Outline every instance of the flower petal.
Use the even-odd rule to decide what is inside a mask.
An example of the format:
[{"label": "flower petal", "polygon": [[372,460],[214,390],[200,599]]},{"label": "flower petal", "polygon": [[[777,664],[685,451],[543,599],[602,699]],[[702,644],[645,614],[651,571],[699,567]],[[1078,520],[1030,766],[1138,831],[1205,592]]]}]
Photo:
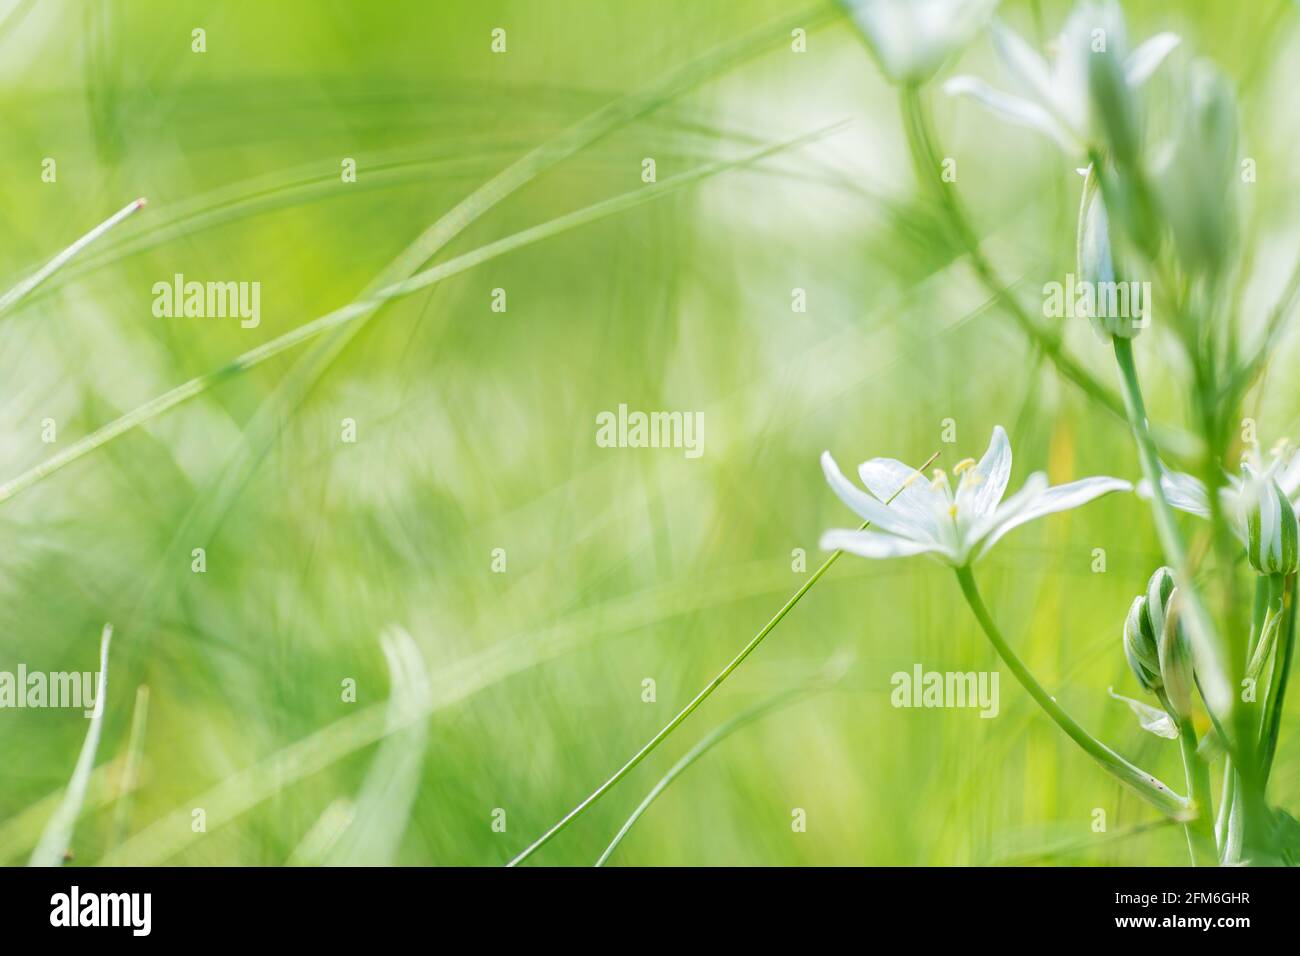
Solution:
[{"label": "flower petal", "polygon": [[1039,103],[1050,103],[1052,95],[1052,81],[1050,68],[1046,60],[1017,34],[996,20],[990,26],[990,33],[995,47],[1019,86],[1032,93]]},{"label": "flower petal", "polygon": [[1122,479],[1099,476],[1083,479],[1043,490],[1022,505],[1018,502],[1014,510],[1010,507],[1015,499],[1011,499],[994,516],[995,526],[983,544],[981,554],[989,549],[1007,532],[1029,521],[1051,514],[1075,508],[1107,494],[1118,491],[1131,491],[1133,487],[1131,483]]},{"label": "flower petal", "polygon": [[943,499],[942,494],[936,492],[917,470],[898,460],[887,458],[876,458],[862,463],[859,467],[859,476],[868,490],[883,503],[894,499],[889,507],[903,515],[933,538],[937,536],[936,499]]},{"label": "flower petal", "polygon": [[1065,153],[1073,155],[1080,149],[1065,128],[1043,107],[1028,100],[996,90],[981,80],[970,76],[956,76],[947,81],[942,89],[950,95],[965,95],[973,97],[989,109],[1015,124],[1035,129],[1051,137]]},{"label": "flower petal", "polygon": [[1300,488],[1300,452],[1292,452],[1278,470],[1275,477],[1278,484],[1288,498],[1294,500],[1297,492]]},{"label": "flower petal", "polygon": [[[1205,518],[1211,517],[1205,485],[1199,479],[1187,474],[1164,470],[1161,476],[1161,486],[1167,502],[1176,509]],[[1140,497],[1150,499],[1152,495],[1150,482],[1144,479],[1137,485],[1137,492]]]},{"label": "flower petal", "polygon": [[1182,41],[1179,36],[1170,32],[1166,32],[1155,35],[1144,42],[1125,60],[1125,70],[1126,80],[1130,87],[1137,87],[1145,83],[1168,55]]},{"label": "flower petal", "polygon": [[825,532],[820,541],[820,548],[830,551],[840,550],[866,558],[881,559],[910,556],[925,553],[945,551],[937,543],[913,540],[877,532],[837,529]]},{"label": "flower petal", "polygon": [[1019,490],[1004,501],[991,513],[984,515],[981,519],[971,526],[963,537],[963,548],[967,554],[974,554],[974,560],[982,556],[1000,535],[986,541],[1001,525],[1013,519],[1027,508],[1046,491],[1048,484],[1045,474],[1041,472],[1035,472],[1029,476]]},{"label": "flower petal", "polygon": [[989,446],[979,463],[962,475],[956,496],[958,512],[964,522],[973,523],[992,513],[1002,499],[1009,480],[1012,464],[1012,452],[1005,430],[999,425],[994,427]]},{"label": "flower petal", "polygon": [[901,512],[892,510],[850,482],[841,472],[827,450],[821,457],[821,464],[828,482],[839,498],[853,511],[877,528],[907,538],[911,538],[924,531],[912,522]]},{"label": "flower petal", "polygon": [[1158,736],[1170,739],[1177,739],[1179,735],[1178,729],[1169,714],[1162,710],[1148,705],[1137,700],[1115,693],[1112,688],[1107,691],[1113,699],[1127,703],[1137,717],[1142,728]]}]

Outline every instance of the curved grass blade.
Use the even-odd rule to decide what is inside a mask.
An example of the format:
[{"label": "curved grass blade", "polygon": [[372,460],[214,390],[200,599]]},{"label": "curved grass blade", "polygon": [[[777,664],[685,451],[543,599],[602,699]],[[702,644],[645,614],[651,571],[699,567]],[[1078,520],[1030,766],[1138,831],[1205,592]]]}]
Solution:
[{"label": "curved grass blade", "polygon": [[[762,27],[683,66],[652,86],[609,103],[526,153],[461,201],[426,230],[366,288],[361,299],[393,283],[410,278],[412,273],[491,209],[545,172],[621,127],[668,104],[695,87],[786,37],[793,19],[774,26]],[[299,407],[309,391],[360,332],[382,302],[364,308],[299,359],[245,428],[245,438],[178,527],[174,539],[190,536],[210,537],[280,434],[283,421]],[[826,10],[812,10],[801,16],[798,22],[810,28],[831,17]]]},{"label": "curved grass blade", "polygon": [[350,822],[324,860],[329,865],[356,866],[390,866],[394,863],[416,794],[428,736],[427,716],[432,709],[432,690],[427,668],[411,636],[400,628],[393,628],[380,638],[389,671],[391,688],[388,709],[389,733],[372,762],[356,801],[350,808]]},{"label": "curved grass blade", "polygon": [[[634,632],[665,620],[781,591],[789,575],[772,571],[769,564],[760,562],[731,569],[714,579],[691,578],[674,585],[650,587],[619,600],[585,608],[539,631],[534,628],[493,645],[437,674],[427,713],[431,714],[468,699],[480,691],[541,664],[585,647],[592,640]],[[387,704],[377,704],[331,724],[263,759],[258,763],[208,790],[201,799],[205,807],[217,806],[219,817],[209,812],[209,831],[216,829],[215,821],[227,822],[291,784],[384,737],[396,729],[384,720]],[[49,818],[64,794],[59,790],[0,824],[0,862],[35,844],[43,821]],[[129,839],[132,865],[148,865],[165,860],[202,834],[192,834],[187,821],[191,803],[170,812],[186,839],[167,850],[150,851],[139,833]],[[124,764],[119,758],[93,772],[85,806],[94,810],[110,804],[116,795],[113,782]],[[107,856],[119,861],[118,850]]]},{"label": "curved grass blade", "polygon": [[[68,787],[64,786],[42,798],[0,823],[0,864],[7,864],[24,856],[38,842],[47,822],[51,819],[63,800]],[[82,806],[84,812],[91,812],[110,807],[120,798],[122,792],[118,784],[124,769],[124,760],[118,757],[96,768],[90,776]],[[138,788],[138,779],[133,783]]]},{"label": "curved grass blade", "polygon": [[137,211],[146,205],[146,200],[142,196],[126,206],[68,246],[27,278],[16,285],[0,297],[0,315],[11,309],[31,293],[51,276],[63,267],[87,247]]},{"label": "curved grass blade", "polygon": [[729,170],[752,165],[783,150],[794,148],[835,130],[837,125],[750,153],[739,159],[718,161],[664,180],[652,188],[638,188],[495,241],[432,267],[316,319],[240,355],[226,366],[188,381],[147,402],[74,443],[64,450],[0,486],[0,504],[46,477],[136,427],[287,350],[327,332],[369,315],[379,304],[405,296],[512,251],[669,195]]},{"label": "curved grass blade", "polygon": [[137,689],[135,705],[122,774],[118,789],[118,799],[114,814],[114,820],[110,847],[119,844],[124,837],[130,822],[133,793],[138,784],[143,754],[145,728],[148,720],[149,700],[149,690],[147,685],[141,684]]},{"label": "curved grass blade", "polygon": [[[703,703],[744,661],[839,558],[842,552],[837,550],[832,553],[787,601],[768,622],[714,678],[666,725],[608,779],[547,831],[508,863],[507,867],[514,867],[525,860],[561,832],[613,787],[655,749]],[[915,473],[920,476],[941,453],[935,452]],[[903,485],[886,501],[887,506],[903,489]],[[861,530],[870,526],[868,521],[862,525]]]},{"label": "curved grass blade", "polygon": [[29,861],[29,866],[58,866],[70,844],[73,831],[84,801],[93,768],[102,728],[102,721],[108,689],[108,672],[107,667],[109,647],[113,630],[111,624],[105,624],[101,637],[99,674],[100,680],[91,722],[73,773],[61,803],[48,823]]},{"label": "curved grass blade", "polygon": [[698,742],[656,783],[629,817],[609,844],[594,865],[599,868],[604,865],[635,824],[651,805],[675,779],[712,748],[733,733],[773,712],[796,702],[826,686],[826,680],[822,679],[809,684],[781,692],[725,721]]},{"label": "curved grass blade", "polygon": [[286,865],[294,867],[319,866],[323,863],[343,834],[351,825],[355,815],[355,805],[347,798],[339,798],[330,803],[302,839],[289,857]]}]

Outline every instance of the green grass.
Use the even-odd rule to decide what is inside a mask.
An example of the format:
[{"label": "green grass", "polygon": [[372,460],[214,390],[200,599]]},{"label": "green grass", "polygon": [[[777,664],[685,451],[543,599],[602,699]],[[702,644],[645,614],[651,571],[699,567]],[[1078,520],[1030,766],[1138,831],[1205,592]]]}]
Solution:
[{"label": "green grass", "polygon": [[[1007,426],[1017,458],[1011,487],[1041,468],[1056,482],[1088,474],[1141,475],[1128,425],[1054,372],[936,224],[940,210],[916,187],[898,97],[832,4],[730,3],[287,3],[229,6],[42,3],[0,19],[1,294],[138,195],[150,202],[0,312],[0,670],[92,670],[104,621],[112,621],[111,686],[93,766],[69,788],[89,724],[79,710],[0,710],[0,856],[26,863],[68,793],[82,789],[69,864],[506,864],[590,794],[691,701],[821,565],[820,532],[854,521],[825,485],[816,458],[828,447],[845,466],[878,454],[951,466],[983,448],[993,423]],[[921,559],[838,562],[687,721],[529,863],[591,865],[673,765],[690,760],[629,831],[610,864],[1181,864],[1185,837],[1093,765],[1003,672],[1001,714],[892,708],[889,678],[898,669],[989,670],[998,664],[946,568]],[[1120,649],[1127,604],[1163,559],[1146,502],[1114,496],[1013,532],[979,568],[980,589],[1009,644],[1081,725],[1163,780],[1182,783],[1178,746],[1144,733],[1106,690],[1139,696]],[[1260,334],[1292,271],[1296,214],[1289,94],[1296,14],[1250,19],[1216,0],[1171,14],[1159,3],[1125,4],[1134,36],[1174,28],[1239,84],[1244,145],[1261,169],[1242,222],[1255,259],[1240,322]],[[932,116],[983,250],[1035,318],[1041,285],[1073,268],[1078,177],[1039,139],[936,96]],[[150,286],[180,271],[188,278],[261,281],[262,324],[152,316]],[[594,415],[619,405],[705,412],[705,453],[596,447]],[[1268,371],[1244,404],[1265,437],[1300,436],[1300,403],[1285,381],[1297,344],[1283,329]],[[1136,345],[1157,440],[1185,428],[1184,385],[1155,332]],[[1062,348],[1113,395],[1121,394],[1113,357],[1082,320],[1062,329]],[[1293,703],[1283,715],[1269,796],[1292,813],[1297,761]],[[1028,32],[1060,23],[1065,4],[1005,2],[1004,15]],[[852,662],[830,687],[768,712],[843,655]],[[997,75],[984,38],[963,56],[962,70]],[[1192,555],[1206,551],[1205,526],[1176,516]],[[808,53],[790,52],[789,29],[807,23]],[[509,53],[489,53],[494,26],[508,27]],[[190,53],[190,30],[205,27],[209,52]],[[357,158],[358,182],[340,182],[341,158]],[[643,157],[657,159],[658,183],[640,182]],[[42,158],[57,159],[58,182],[41,182]],[[808,312],[791,312],[793,288],[807,289]],[[508,311],[490,311],[494,288],[507,289]],[[356,420],[357,443],[340,441],[342,419]],[[807,832],[791,831],[792,809],[806,810]]]}]

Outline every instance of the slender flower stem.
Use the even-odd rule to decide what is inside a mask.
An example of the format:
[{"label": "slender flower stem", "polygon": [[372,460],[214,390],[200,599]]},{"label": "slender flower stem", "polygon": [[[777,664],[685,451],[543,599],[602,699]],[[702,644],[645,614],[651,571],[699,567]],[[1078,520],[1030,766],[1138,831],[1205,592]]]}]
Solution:
[{"label": "slender flower stem", "polygon": [[1273,574],[1268,576],[1268,602],[1265,618],[1246,669],[1246,677],[1253,680],[1258,678],[1269,659],[1282,624],[1284,609],[1285,575]]},{"label": "slender flower stem", "polygon": [[[1152,505],[1157,528],[1167,560],[1174,570],[1183,597],[1196,664],[1198,685],[1219,731],[1230,730],[1222,736],[1235,768],[1234,805],[1229,812],[1229,837],[1225,851],[1229,859],[1245,849],[1252,854],[1268,820],[1256,747],[1257,727],[1244,709],[1236,706],[1235,683],[1244,671],[1244,660],[1234,659],[1231,670],[1224,661],[1233,655],[1225,653],[1216,627],[1195,584],[1187,552],[1161,484],[1161,469],[1151,434],[1134,361],[1131,340],[1114,337],[1114,350],[1121,377],[1126,409],[1138,449],[1142,469],[1151,489]],[[1213,467],[1207,463],[1206,485],[1217,543],[1223,519]],[[1214,447],[1207,417],[1205,436],[1208,448]]]},{"label": "slender flower stem", "polygon": [[1004,639],[983,602],[969,566],[956,568],[956,574],[964,595],[976,618],[1000,657],[1021,685],[1057,725],[1088,754],[1116,778],[1169,817],[1181,821],[1189,820],[1189,802],[1151,774],[1132,764],[1086,731],[1048,694]]},{"label": "slender flower stem", "polygon": [[1215,836],[1219,851],[1220,862],[1226,862],[1226,854],[1231,816],[1235,801],[1235,785],[1236,775],[1233,769],[1231,757],[1227,755],[1224,762],[1221,793],[1215,826]]},{"label": "slender flower stem", "polygon": [[1296,574],[1288,575],[1284,600],[1284,615],[1267,699],[1260,747],[1261,785],[1266,784],[1270,775],[1279,732],[1282,713],[1295,644],[1296,620]]},{"label": "slender flower stem", "polygon": [[954,236],[980,281],[1005,309],[1022,331],[1053,363],[1064,377],[1117,417],[1123,418],[1123,407],[1117,396],[1088,370],[1064,351],[1060,337],[1046,330],[1033,318],[1001,279],[983,251],[980,241],[957,194],[939,178],[940,160],[929,118],[919,88],[907,85],[901,91],[901,104],[906,135],[917,177],[923,187],[929,190],[941,209]]},{"label": "slender flower stem", "polygon": [[1139,383],[1130,339],[1117,336],[1112,341],[1119,370],[1126,411],[1135,440],[1143,473],[1151,489],[1152,506],[1157,530],[1166,558],[1173,569],[1183,596],[1184,610],[1191,623],[1190,631],[1197,651],[1198,675],[1201,687],[1212,698],[1206,701],[1225,721],[1233,708],[1233,694],[1224,668],[1216,630],[1194,581],[1186,548],[1161,482],[1162,471],[1151,432]]},{"label": "slender flower stem", "polygon": [[[671,720],[634,755],[607,780],[541,836],[510,861],[506,866],[513,867],[525,860],[566,828],[629,773],[695,711],[743,662],[840,557],[842,551],[837,550],[832,553],[769,621],[713,679]],[[914,474],[920,474],[939,457],[939,452],[935,452]],[[888,505],[903,491],[905,483],[884,503]],[[858,530],[864,530],[871,524],[867,521]]]},{"label": "slender flower stem", "polygon": [[1198,752],[1196,733],[1190,718],[1184,716],[1178,721],[1180,750],[1184,766],[1189,798],[1196,808],[1196,817],[1185,825],[1192,866],[1213,865],[1216,859],[1215,848],[1215,830],[1212,809],[1212,800],[1208,765]]}]

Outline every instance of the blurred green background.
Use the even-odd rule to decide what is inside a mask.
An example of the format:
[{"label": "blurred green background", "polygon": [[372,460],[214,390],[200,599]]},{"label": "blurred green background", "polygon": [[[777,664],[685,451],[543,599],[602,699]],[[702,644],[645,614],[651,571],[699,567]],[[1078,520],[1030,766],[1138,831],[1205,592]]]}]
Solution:
[{"label": "blurred green background", "polygon": [[[823,481],[816,457],[828,447],[845,467],[878,454],[950,466],[983,451],[994,424],[1006,425],[1017,457],[1011,487],[1041,468],[1056,482],[1095,473],[1138,477],[1128,428],[1057,379],[944,244],[911,179],[896,97],[835,5],[806,7],[807,52],[789,46],[799,9],[782,2],[463,2],[87,3],[44,0],[0,5],[0,287],[4,288],[139,194],[150,203],[0,322],[0,482],[12,478],[143,401],[354,299],[425,228],[519,157],[600,108],[766,26],[753,55],[705,65],[696,84],[545,170],[471,223],[436,257],[438,262],[642,184],[645,156],[663,179],[844,121],[810,143],[492,260],[384,307],[295,391],[307,345],[284,353],[100,449],[0,505],[0,670],[93,670],[102,623],[116,626],[99,769],[73,842],[74,862],[503,864],[616,769],[706,683],[821,562],[820,532],[855,523]],[[1185,839],[1073,749],[1003,670],[1000,714],[891,708],[889,676],[897,670],[993,670],[997,665],[946,568],[922,559],[876,563],[845,557],[706,706],[535,862],[589,865],[670,763],[727,718],[839,664],[841,679],[731,735],[663,793],[611,859],[620,864],[1182,864]],[[1138,697],[1119,645],[1124,611],[1160,559],[1145,504],[1118,495],[1018,530],[975,570],[1009,639],[1080,722],[1171,783],[1182,783],[1176,744],[1144,734],[1106,688]],[[1132,37],[1170,28],[1232,76],[1242,101],[1242,151],[1259,162],[1242,229],[1257,244],[1245,324],[1257,324],[1286,276],[1296,217],[1296,8],[1291,3],[1125,3]],[[998,264],[1033,310],[1042,284],[1072,271],[1079,179],[1047,142],[934,92],[937,127]],[[87,724],[78,710],[0,711],[0,857],[24,862],[75,762]],[[594,415],[619,406],[704,412],[705,453],[596,447]],[[154,318],[151,286],[180,272],[190,279],[261,282],[261,326],[246,330],[234,319]],[[379,637],[394,624],[410,634],[429,673],[422,718],[381,741],[390,680]],[[1180,421],[1180,370],[1156,334],[1138,346],[1155,418]],[[1256,412],[1264,439],[1296,434],[1300,400],[1276,371]],[[1069,5],[1006,1],[1000,15],[1041,45],[1061,26]],[[1284,727],[1272,798],[1293,812],[1300,765]],[[1084,320],[1066,331],[1070,349],[1109,383],[1114,369]],[[962,56],[961,69],[998,80],[1000,68],[984,35]],[[133,774],[129,739],[141,685],[149,695]],[[357,160],[357,183],[340,181],[343,158]],[[507,53],[490,51],[495,27],[507,30]],[[191,52],[192,29],[206,30],[206,53]],[[41,442],[43,419],[57,422],[57,443]],[[357,442],[341,441],[342,419],[356,420]],[[196,547],[206,549],[207,573],[190,571]],[[57,160],[57,182],[41,181],[44,158]],[[806,290],[807,312],[791,311],[793,289]],[[493,289],[506,289],[507,311],[491,311]]]}]

